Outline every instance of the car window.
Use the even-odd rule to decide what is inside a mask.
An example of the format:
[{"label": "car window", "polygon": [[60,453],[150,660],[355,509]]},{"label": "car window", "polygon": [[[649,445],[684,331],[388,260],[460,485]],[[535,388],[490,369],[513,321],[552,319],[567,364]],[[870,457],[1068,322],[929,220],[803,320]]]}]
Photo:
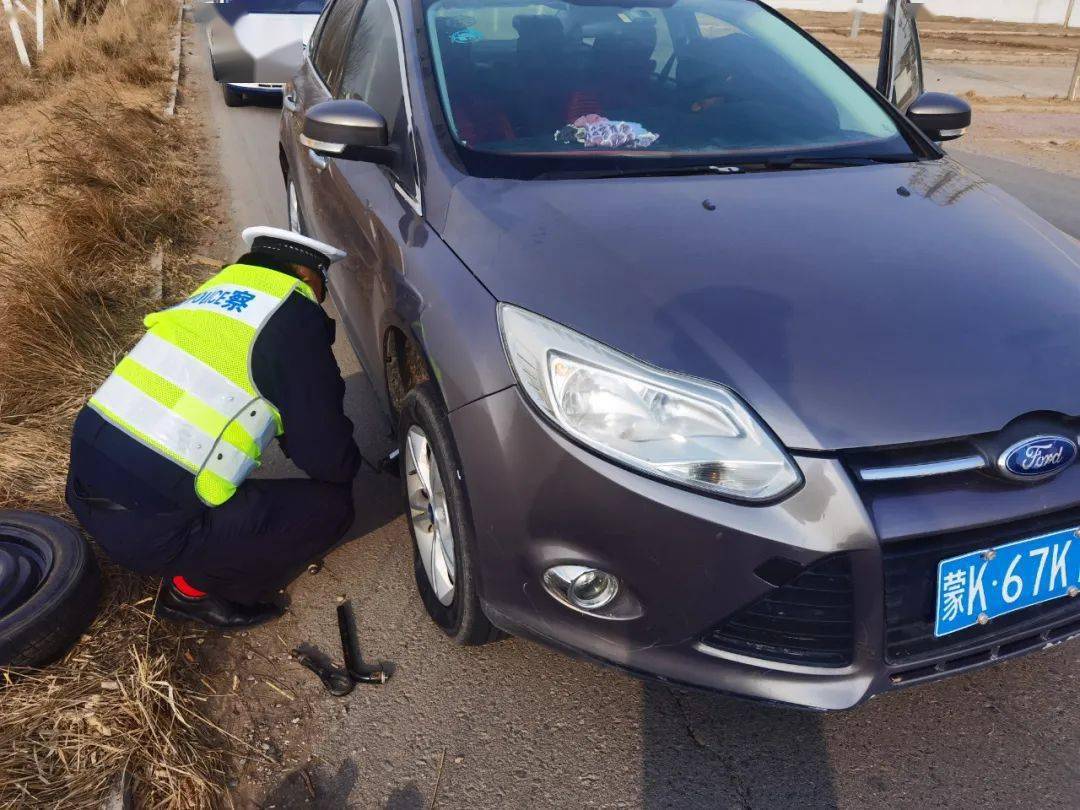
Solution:
[{"label": "car window", "polygon": [[340,77],[342,59],[344,48],[354,16],[362,5],[363,0],[334,0],[319,22],[316,30],[313,35],[313,53],[312,60],[316,71],[330,90],[334,91]]},{"label": "car window", "polygon": [[547,0],[517,3],[505,0],[432,0],[426,7],[427,26],[442,103],[455,138],[468,149],[502,157],[573,156],[647,152],[663,156],[793,154],[834,150],[874,157],[914,156],[887,108],[799,31],[757,4],[739,0],[650,0],[644,5],[603,5],[604,0]]},{"label": "car window", "polygon": [[335,95],[341,98],[358,98],[368,103],[386,120],[390,142],[400,147],[404,160],[395,173],[405,189],[414,190],[413,154],[398,45],[397,23],[388,4],[393,0],[367,0],[347,46],[340,85]]},{"label": "car window", "polygon": [[312,32],[308,45],[309,53],[313,55],[316,51],[327,19],[334,4],[332,0],[329,1],[324,8]]}]

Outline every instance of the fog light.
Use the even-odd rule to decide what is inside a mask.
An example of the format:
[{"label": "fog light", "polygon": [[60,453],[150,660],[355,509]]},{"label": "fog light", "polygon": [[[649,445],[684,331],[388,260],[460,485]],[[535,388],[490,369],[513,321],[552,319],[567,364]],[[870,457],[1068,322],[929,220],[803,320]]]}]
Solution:
[{"label": "fog light", "polygon": [[559,565],[546,570],[543,578],[544,584],[549,593],[559,601],[582,612],[595,612],[611,604],[619,592],[619,581],[615,576],[600,570],[578,565]]},{"label": "fog light", "polygon": [[568,590],[567,596],[574,605],[585,610],[596,610],[609,604],[616,597],[618,590],[618,580],[611,575],[595,569],[584,572],[574,579]]}]

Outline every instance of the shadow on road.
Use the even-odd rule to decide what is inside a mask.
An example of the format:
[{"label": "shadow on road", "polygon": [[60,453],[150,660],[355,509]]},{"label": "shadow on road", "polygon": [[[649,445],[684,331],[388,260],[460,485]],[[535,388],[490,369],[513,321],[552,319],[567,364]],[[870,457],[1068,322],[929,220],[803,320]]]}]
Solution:
[{"label": "shadow on road", "polygon": [[675,689],[659,684],[643,684],[642,762],[643,804],[647,807],[743,807],[766,808],[823,807],[836,805],[820,715],[810,712],[780,709],[717,695]]}]

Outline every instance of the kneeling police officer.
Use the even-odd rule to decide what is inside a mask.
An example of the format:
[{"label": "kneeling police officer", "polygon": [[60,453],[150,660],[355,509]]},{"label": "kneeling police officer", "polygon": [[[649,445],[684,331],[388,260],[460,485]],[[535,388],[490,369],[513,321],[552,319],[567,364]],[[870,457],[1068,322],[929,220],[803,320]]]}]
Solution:
[{"label": "kneeling police officer", "polygon": [[[322,311],[328,267],[345,255],[332,246],[278,228],[255,227],[242,232],[250,252],[206,282],[186,302],[146,317],[147,332],[79,413],[74,426],[67,500],[79,521],[115,562],[134,571],[166,578],[156,605],[159,616],[176,620],[195,620],[221,628],[252,626],[282,614],[274,594],[342,538],[354,519],[351,483],[362,462],[343,408],[344,383],[332,351],[335,323]],[[273,438],[309,478],[286,480],[248,478]]]}]

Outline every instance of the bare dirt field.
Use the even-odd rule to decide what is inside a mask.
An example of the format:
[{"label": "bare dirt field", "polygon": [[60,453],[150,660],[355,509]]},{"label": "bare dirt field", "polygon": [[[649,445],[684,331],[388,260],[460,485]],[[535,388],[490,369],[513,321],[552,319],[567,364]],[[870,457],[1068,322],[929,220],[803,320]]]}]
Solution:
[{"label": "bare dirt field", "polygon": [[974,111],[973,125],[967,136],[956,145],[963,150],[1007,159],[1046,170],[1080,177],[1080,103],[1038,99],[1014,98],[989,98],[970,95]]},{"label": "bare dirt field", "polygon": [[[959,18],[942,18],[923,13],[918,19],[924,60],[961,62],[966,61],[1021,65],[1074,65],[1080,46],[1080,29],[1065,30],[1060,26],[994,22]],[[877,58],[882,20],[881,15],[863,15],[858,39],[851,39],[852,13],[785,11],[784,13],[842,57],[851,60]]]}]

